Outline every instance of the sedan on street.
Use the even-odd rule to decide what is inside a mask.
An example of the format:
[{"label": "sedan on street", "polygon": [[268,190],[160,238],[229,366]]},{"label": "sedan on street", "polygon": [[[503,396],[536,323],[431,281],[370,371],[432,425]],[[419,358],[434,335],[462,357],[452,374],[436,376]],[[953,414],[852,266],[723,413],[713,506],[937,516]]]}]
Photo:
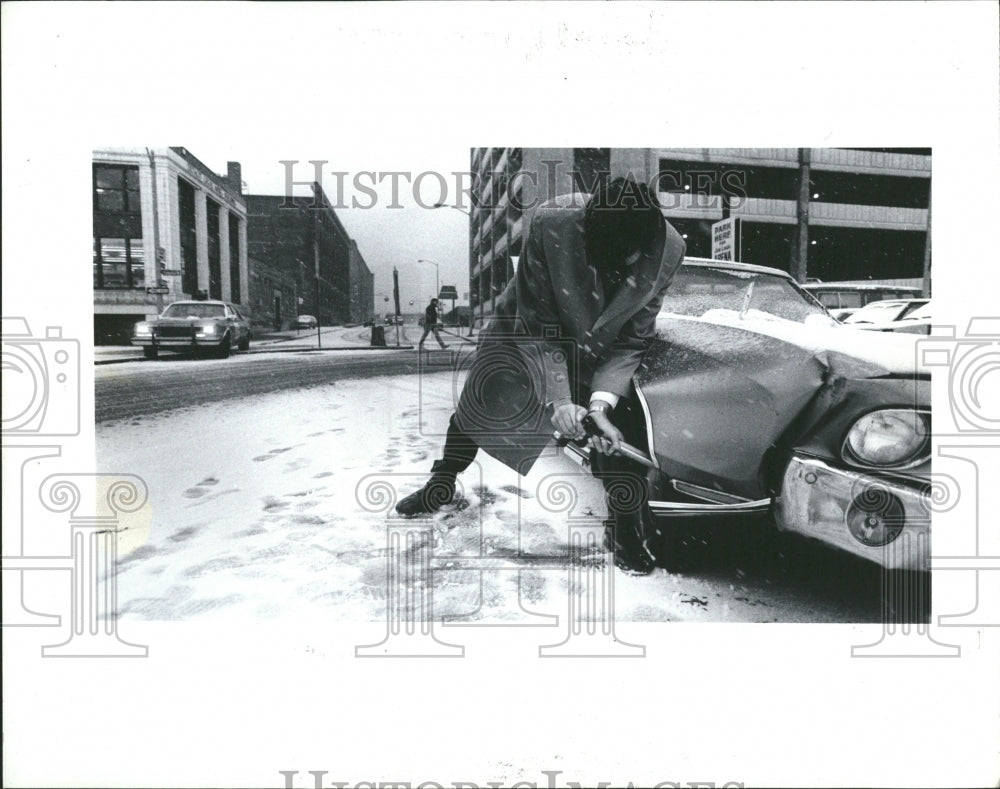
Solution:
[{"label": "sedan on street", "polygon": [[142,348],[146,359],[156,359],[160,350],[191,353],[207,352],[220,358],[227,358],[233,349],[249,350],[251,328],[249,322],[238,307],[228,302],[212,300],[192,300],[172,302],[156,319],[136,323],[131,343]]}]

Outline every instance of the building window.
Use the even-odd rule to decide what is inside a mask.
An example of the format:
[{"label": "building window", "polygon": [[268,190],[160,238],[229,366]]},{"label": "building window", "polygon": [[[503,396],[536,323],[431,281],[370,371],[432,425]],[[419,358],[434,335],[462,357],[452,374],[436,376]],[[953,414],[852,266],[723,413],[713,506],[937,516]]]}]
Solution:
[{"label": "building window", "polygon": [[240,245],[239,217],[230,211],[228,228],[229,240],[230,297],[230,301],[236,304],[240,303],[241,284],[240,277]]},{"label": "building window", "polygon": [[111,238],[94,237],[93,259],[94,289],[136,289],[145,287],[145,265],[143,239]]},{"label": "building window", "polygon": [[222,300],[221,271],[220,209],[219,204],[209,198],[206,202],[207,216],[207,242],[209,273],[209,298]]},{"label": "building window", "polygon": [[138,166],[95,165],[93,167],[94,207],[96,212],[115,214],[128,213],[137,214],[141,212]]},{"label": "building window", "polygon": [[180,251],[182,274],[182,291],[193,296],[198,291],[197,258],[197,241],[195,211],[195,191],[193,186],[182,178],[178,178],[178,201],[180,236]]}]

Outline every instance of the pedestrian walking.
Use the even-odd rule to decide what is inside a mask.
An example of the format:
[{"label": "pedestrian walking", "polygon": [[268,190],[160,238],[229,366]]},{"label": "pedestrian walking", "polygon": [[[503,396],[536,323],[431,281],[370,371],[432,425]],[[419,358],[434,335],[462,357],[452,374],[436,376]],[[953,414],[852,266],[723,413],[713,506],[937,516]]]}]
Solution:
[{"label": "pedestrian walking", "polygon": [[442,349],[447,348],[447,346],[442,340],[439,332],[441,327],[438,321],[438,299],[433,297],[425,310],[423,332],[418,345],[418,349],[422,349],[424,342],[428,335],[432,332]]},{"label": "pedestrian walking", "polygon": [[655,336],[655,322],[665,291],[684,256],[685,242],[664,217],[653,192],[629,177],[602,184],[589,199],[579,194],[557,197],[538,206],[530,221],[516,274],[496,303],[492,320],[480,334],[478,349],[450,422],[441,458],[434,462],[428,483],[397,503],[396,511],[405,517],[435,512],[454,498],[457,475],[466,470],[481,449],[524,476],[552,438],[552,426],[568,438],[584,438],[583,419],[589,415],[601,434],[589,438],[593,472],[604,483],[609,510],[606,545],[614,550],[617,567],[641,575],[654,569],[646,543],[645,483],[623,457],[612,454],[626,437],[616,423],[626,425],[631,407],[630,381]]}]

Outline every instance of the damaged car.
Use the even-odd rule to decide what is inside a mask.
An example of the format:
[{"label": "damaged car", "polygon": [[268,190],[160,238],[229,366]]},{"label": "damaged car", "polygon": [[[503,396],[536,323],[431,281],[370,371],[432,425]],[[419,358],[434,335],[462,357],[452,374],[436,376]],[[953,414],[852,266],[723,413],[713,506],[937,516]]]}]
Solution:
[{"label": "damaged car", "polygon": [[657,320],[657,337],[633,380],[636,404],[623,426],[627,440],[650,461],[635,468],[646,478],[648,500],[643,506],[647,545],[680,529],[697,532],[698,524],[768,512],[779,529],[796,532],[895,570],[925,570],[929,568],[931,437],[930,374],[917,366],[916,336],[858,332],[837,322],[785,272],[767,267],[688,258],[675,275]]}]

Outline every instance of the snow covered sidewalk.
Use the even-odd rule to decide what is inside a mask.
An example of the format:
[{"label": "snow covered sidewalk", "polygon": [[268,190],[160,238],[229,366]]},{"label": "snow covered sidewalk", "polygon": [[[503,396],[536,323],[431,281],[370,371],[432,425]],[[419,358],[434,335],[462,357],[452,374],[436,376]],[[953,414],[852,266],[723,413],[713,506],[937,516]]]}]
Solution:
[{"label": "snow covered sidewalk", "polygon": [[[456,390],[449,372],[434,375],[374,378],[236,400],[97,426],[98,471],[139,474],[149,487],[148,511],[119,536],[118,600],[122,619],[177,620],[209,616],[257,619],[311,616],[358,622],[384,620],[387,602],[387,526],[401,523],[387,510],[390,502],[421,485],[441,445]],[[465,496],[458,505],[434,517],[429,533],[437,561],[433,575],[434,616],[513,623],[565,612],[570,589],[568,515],[595,522],[605,515],[601,485],[553,448],[524,479],[481,452],[475,465],[460,477]],[[724,599],[709,583],[659,570],[650,578],[631,578],[615,571],[618,620],[716,620],[756,621],[775,612]]]}]

